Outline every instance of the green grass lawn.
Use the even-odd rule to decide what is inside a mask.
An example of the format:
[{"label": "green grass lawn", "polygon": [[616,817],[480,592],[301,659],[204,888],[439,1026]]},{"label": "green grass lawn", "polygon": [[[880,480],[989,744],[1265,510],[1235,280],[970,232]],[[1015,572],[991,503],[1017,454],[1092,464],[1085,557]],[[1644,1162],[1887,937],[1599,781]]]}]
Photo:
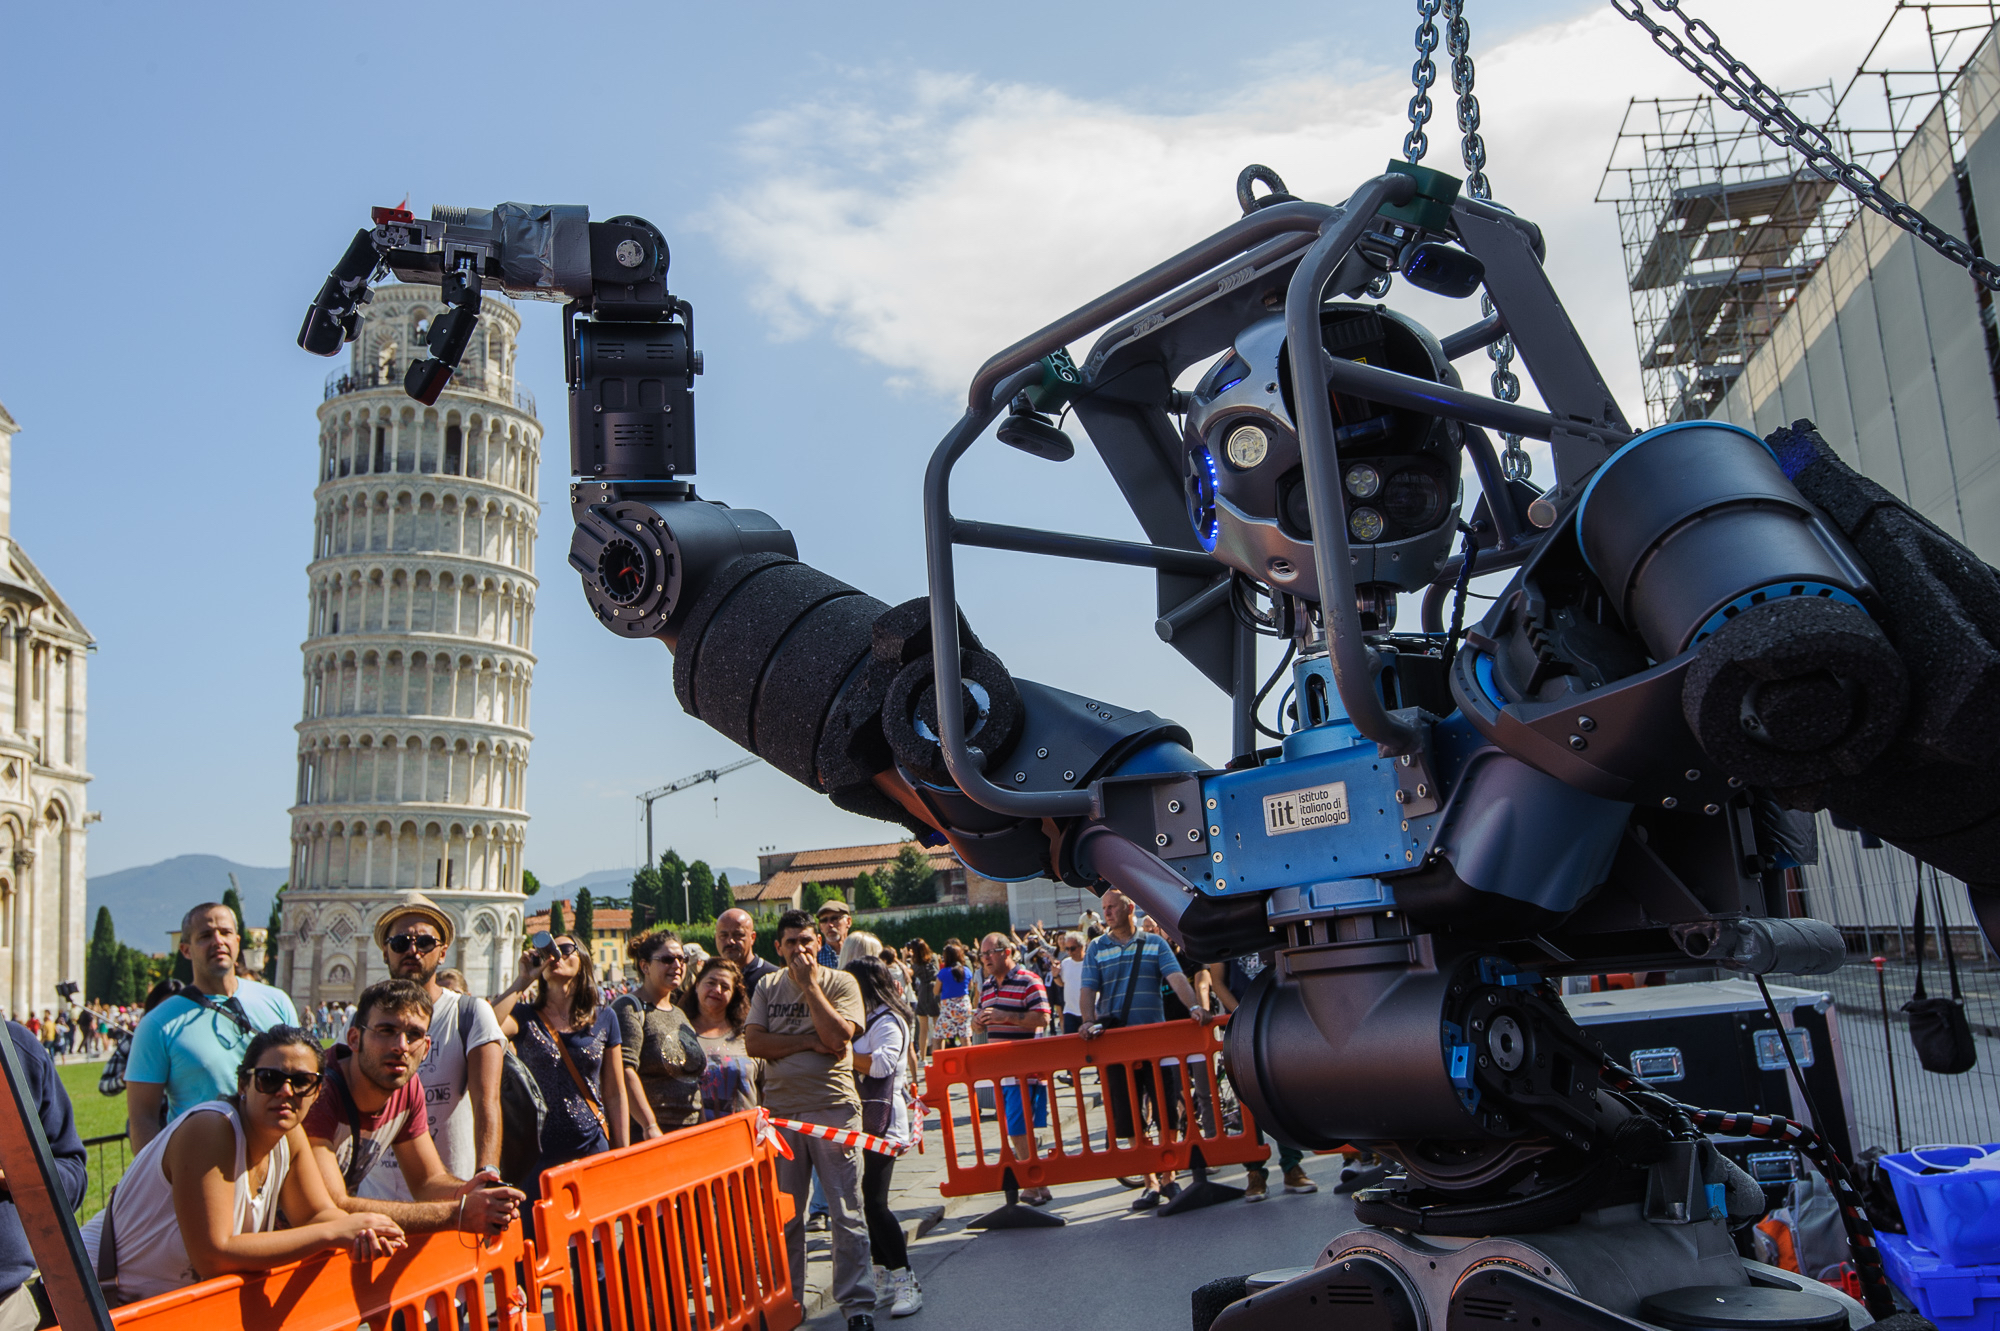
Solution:
[{"label": "green grass lawn", "polygon": [[[127,1125],[124,1096],[108,1097],[98,1093],[98,1080],[104,1066],[101,1062],[63,1064],[57,1069],[74,1108],[79,1136],[86,1140],[123,1133]],[[77,1213],[80,1222],[100,1210],[107,1194],[123,1173],[130,1160],[130,1152],[123,1140],[88,1147],[90,1178],[84,1201]]]}]

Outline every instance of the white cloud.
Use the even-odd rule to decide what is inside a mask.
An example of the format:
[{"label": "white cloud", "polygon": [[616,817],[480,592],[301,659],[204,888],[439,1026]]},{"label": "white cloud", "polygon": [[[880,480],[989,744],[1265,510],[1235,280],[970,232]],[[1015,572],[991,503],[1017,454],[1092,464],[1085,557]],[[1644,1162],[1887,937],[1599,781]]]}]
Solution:
[{"label": "white cloud", "polygon": [[[922,71],[844,85],[759,120],[744,136],[745,177],[704,218],[727,252],[752,270],[757,297],[777,337],[829,336],[884,365],[891,383],[955,397],[985,357],[1233,219],[1235,174],[1250,161],[1272,165],[1301,196],[1335,200],[1401,150],[1408,68],[1331,70],[1275,51],[1267,67],[1301,71],[1222,93],[1200,110],[1165,115],[1034,86]],[[1542,27],[1475,53],[1492,180],[1499,198],[1545,228],[1549,270],[1574,320],[1631,414],[1641,408],[1614,213],[1592,199],[1630,96],[1683,96],[1701,89],[1634,26],[1609,11]],[[1878,0],[1768,0],[1715,15],[1733,49],[1778,87],[1844,81],[1887,11]],[[1439,83],[1429,162],[1456,171],[1458,156],[1448,77]],[[1438,320],[1441,329],[1470,314],[1463,306]]]}]

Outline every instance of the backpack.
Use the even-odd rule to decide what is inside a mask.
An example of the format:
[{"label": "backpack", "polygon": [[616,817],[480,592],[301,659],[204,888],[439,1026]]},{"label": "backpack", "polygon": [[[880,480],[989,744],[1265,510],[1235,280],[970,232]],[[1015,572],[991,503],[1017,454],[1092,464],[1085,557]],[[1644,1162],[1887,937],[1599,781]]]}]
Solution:
[{"label": "backpack", "polygon": [[100,1094],[108,1097],[123,1095],[126,1089],[125,1072],[128,1062],[134,1032],[122,1029],[118,1034],[116,1046],[100,1076],[98,1087]]},{"label": "backpack", "polygon": [[534,1077],[519,1056],[511,1041],[503,1041],[504,1060],[501,1089],[502,1131],[501,1157],[498,1166],[503,1182],[525,1193],[530,1200],[539,1196],[540,1139],[548,1111],[546,1102]]}]

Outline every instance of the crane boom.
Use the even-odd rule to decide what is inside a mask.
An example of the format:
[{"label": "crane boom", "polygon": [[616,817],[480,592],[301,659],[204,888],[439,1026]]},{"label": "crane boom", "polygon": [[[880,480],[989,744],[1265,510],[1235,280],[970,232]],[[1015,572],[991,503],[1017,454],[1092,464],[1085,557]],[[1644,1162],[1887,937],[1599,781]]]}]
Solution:
[{"label": "crane boom", "polygon": [[717,782],[724,776],[762,761],[760,757],[750,756],[718,768],[712,768],[676,780],[642,793],[636,797],[643,805],[646,826],[647,866],[654,866],[653,805],[656,800],[705,783]]}]

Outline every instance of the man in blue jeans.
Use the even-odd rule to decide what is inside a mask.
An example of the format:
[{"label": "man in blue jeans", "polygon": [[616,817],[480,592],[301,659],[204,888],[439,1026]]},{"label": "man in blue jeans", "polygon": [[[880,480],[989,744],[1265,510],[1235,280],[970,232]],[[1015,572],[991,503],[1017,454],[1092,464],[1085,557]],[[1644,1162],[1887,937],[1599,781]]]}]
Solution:
[{"label": "man in blue jeans", "polygon": [[[1210,963],[1207,969],[1216,995],[1225,1013],[1233,1013],[1250,985],[1266,966],[1261,955],[1250,954],[1222,963]],[[1317,1192],[1317,1186],[1302,1168],[1303,1151],[1277,1142],[1273,1139],[1278,1148],[1278,1161],[1286,1192],[1304,1194]],[[1268,1172],[1262,1163],[1246,1165],[1245,1201],[1255,1203],[1268,1198]]]},{"label": "man in blue jeans", "polygon": [[[997,931],[981,940],[979,956],[983,971],[979,1006],[970,1019],[973,1026],[984,1031],[990,1042],[1031,1039],[1050,1024],[1051,1008],[1045,986],[1035,973],[1018,964],[1012,939]],[[1019,1080],[1006,1077],[1000,1089],[1006,1129],[1015,1158],[1025,1160],[1032,1158],[1036,1145],[1031,1131],[1030,1114],[1033,1128],[1047,1127],[1047,1088],[1038,1080],[1029,1080],[1026,1105]],[[1020,1198],[1032,1205],[1043,1205],[1053,1199],[1048,1188],[1022,1189]]]}]

